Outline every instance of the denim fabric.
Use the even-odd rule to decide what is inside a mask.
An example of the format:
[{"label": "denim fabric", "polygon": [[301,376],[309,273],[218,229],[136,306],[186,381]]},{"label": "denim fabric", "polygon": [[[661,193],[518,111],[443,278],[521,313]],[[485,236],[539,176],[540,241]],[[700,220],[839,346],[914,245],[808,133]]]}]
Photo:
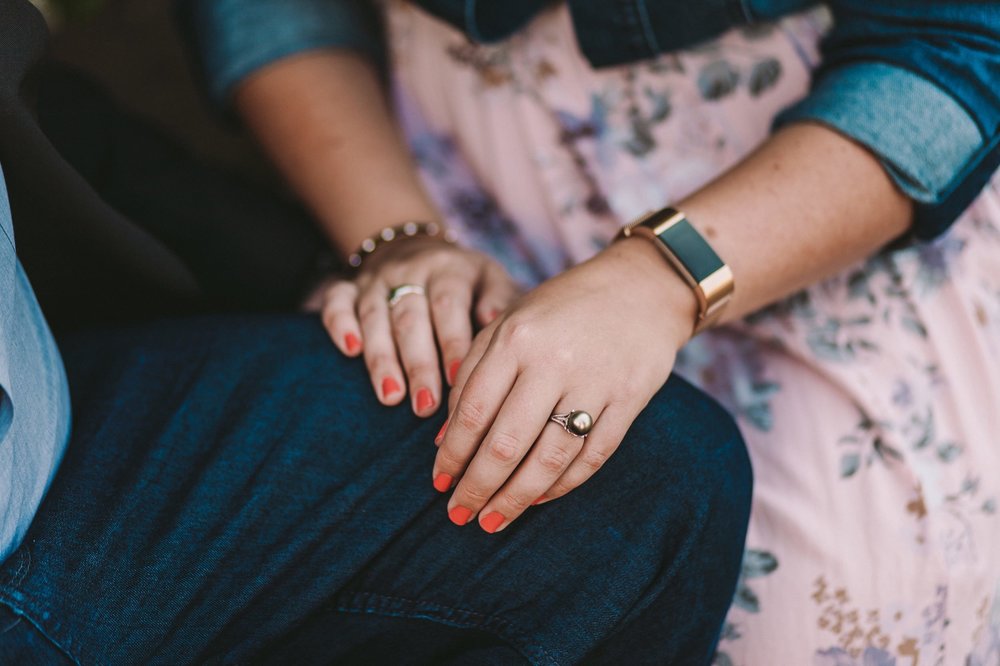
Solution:
[{"label": "denim fabric", "polygon": [[751,479],[747,454],[733,422],[719,406],[678,378],[672,378],[638,418],[619,450],[595,477],[565,498],[534,508],[504,532],[490,536],[474,525],[458,528],[446,519],[446,498],[431,488],[432,441],[444,415],[421,421],[405,407],[383,408],[373,397],[362,360],[347,360],[333,348],[317,319],[303,315],[203,319],[76,335],[60,340],[71,387],[75,420],[73,436],[60,471],[22,546],[0,568],[0,606],[8,606],[11,631],[0,632],[0,663],[22,653],[24,643],[41,639],[76,663],[480,663],[637,663],[708,664],[735,585],[749,510]]},{"label": "denim fabric", "polygon": [[[815,120],[834,128],[871,149],[882,161],[891,177],[918,203],[914,231],[919,238],[941,234],[976,195],[1000,163],[1000,33],[1000,11],[996,3],[977,0],[834,0],[835,27],[824,45],[824,66],[816,73],[816,92],[786,116],[786,121]],[[204,64],[203,74],[213,99],[223,106],[232,87],[255,69],[279,57],[304,50],[325,47],[346,47],[371,52],[380,50],[368,20],[359,18],[358,0],[181,0]],[[733,26],[774,18],[817,4],[811,0],[622,0],[609,2],[568,0],[581,49],[595,67],[627,63],[697,44]],[[468,0],[419,0],[418,4],[478,40],[490,41],[508,37],[548,3],[544,0],[521,0],[502,4]],[[880,113],[886,109],[907,109],[902,122],[897,113]],[[911,143],[913,137],[934,137],[934,141]],[[846,92],[849,102],[837,99]]]},{"label": "denim fabric", "polygon": [[[851,65],[835,69],[818,81],[811,95],[781,114],[777,120],[778,125],[807,120],[820,122],[845,134],[879,154],[883,164],[898,186],[914,201],[929,204],[942,203],[957,177],[984,147],[983,137],[972,118],[948,95],[924,78],[888,64],[872,62]],[[918,237],[930,238],[945,230],[939,221],[940,215],[924,216],[914,229]],[[914,100],[901,105],[898,100]],[[962,212],[954,210],[955,218]],[[891,119],[891,129],[886,126]]]},{"label": "denim fabric", "polygon": [[21,541],[55,473],[67,442],[70,423],[69,394],[60,358],[24,271],[16,257],[11,216],[3,174],[0,170],[0,560],[6,558]]},{"label": "denim fabric", "polygon": [[226,99],[235,84],[262,67],[278,59],[304,51],[331,46],[355,49],[378,61],[382,54],[377,16],[371,5],[364,0],[252,0],[215,0],[208,2],[181,0],[183,22],[197,29],[187,31],[188,37],[195,36],[196,52],[210,97],[220,101]]}]

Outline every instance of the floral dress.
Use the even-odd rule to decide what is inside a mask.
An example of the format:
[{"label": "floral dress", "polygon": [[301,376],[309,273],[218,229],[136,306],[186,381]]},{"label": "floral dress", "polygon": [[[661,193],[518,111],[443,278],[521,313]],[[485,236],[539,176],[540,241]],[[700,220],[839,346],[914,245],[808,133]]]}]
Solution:
[{"label": "floral dress", "polygon": [[[1000,204],[1000,177],[995,179],[948,233],[933,242],[889,249],[735,324],[702,334],[682,350],[675,370],[710,393],[734,414],[747,441],[755,471],[755,492],[742,575],[716,656],[717,665],[1000,665]],[[736,30],[700,47],[632,65],[594,71],[579,53],[566,7],[555,6],[503,44],[477,46],[449,26],[398,0],[386,4],[397,111],[428,187],[463,242],[494,256],[529,287],[602,250],[625,221],[687,195],[735,163],[766,138],[775,114],[805,94],[829,16],[820,9],[775,24]]]}]

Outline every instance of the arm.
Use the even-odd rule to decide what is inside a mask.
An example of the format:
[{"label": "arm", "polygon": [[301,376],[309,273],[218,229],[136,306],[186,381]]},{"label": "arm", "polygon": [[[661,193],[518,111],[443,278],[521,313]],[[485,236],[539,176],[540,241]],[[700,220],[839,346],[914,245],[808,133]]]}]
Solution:
[{"label": "arm", "polygon": [[[440,217],[424,190],[398,126],[394,122],[377,70],[381,57],[375,16],[365,0],[185,0],[181,8],[200,57],[208,89],[216,103],[234,107],[300,197],[309,207],[334,248],[343,258],[384,228],[410,221],[435,221]],[[364,357],[376,396],[385,405],[397,405],[409,394],[413,412],[426,417],[435,413],[442,399],[442,374],[449,383],[472,342],[472,313],[480,325],[504,309],[517,294],[517,287],[498,264],[484,255],[428,238],[403,238],[381,248],[349,279],[336,275],[319,295],[323,322],[336,346],[346,355]],[[409,296],[390,309],[386,300],[391,289],[408,283],[424,288],[427,297]]]},{"label": "arm", "polygon": [[[486,530],[504,529],[537,499],[554,500],[582,484],[613,454],[632,422],[670,375],[676,352],[691,336],[697,306],[691,290],[647,239],[631,238],[614,244],[594,258],[537,287],[479,335],[460,371],[450,399],[450,419],[432,471],[435,487],[448,488],[453,479],[460,479],[449,503],[450,516],[461,524],[477,512]],[[908,229],[913,204],[897,189],[874,155],[828,128],[799,123],[782,130],[737,167],[679,204],[734,271],[737,291],[724,316],[731,321],[868,256]],[[594,429],[582,442],[546,422],[549,414],[584,408],[596,418]]]},{"label": "arm", "polygon": [[391,116],[373,64],[353,51],[328,49],[303,53],[269,64],[240,83],[234,91],[234,106],[299,196],[307,203],[335,248],[344,256],[356,249],[362,240],[383,228],[411,220],[435,220],[439,216],[423,188],[399,130]]}]

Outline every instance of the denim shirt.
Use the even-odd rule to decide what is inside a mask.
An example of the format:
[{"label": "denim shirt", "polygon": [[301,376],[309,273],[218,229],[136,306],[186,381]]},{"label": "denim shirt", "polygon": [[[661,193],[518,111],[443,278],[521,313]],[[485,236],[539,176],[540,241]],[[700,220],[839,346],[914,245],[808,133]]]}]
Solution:
[{"label": "denim shirt", "polygon": [[[778,116],[777,125],[813,120],[833,128],[873,151],[902,191],[917,203],[913,232],[917,237],[930,238],[944,231],[980,191],[1000,163],[1000,2],[981,0],[829,0],[835,26],[822,44],[823,62],[815,74],[810,95]],[[205,81],[212,99],[224,105],[232,89],[249,74],[275,60],[301,51],[323,48],[351,48],[381,59],[380,35],[375,10],[366,0],[181,0],[181,13],[197,45]],[[567,0],[581,49],[594,68],[623,64],[694,45],[735,26],[774,19],[817,3],[807,0]],[[510,36],[550,2],[543,0],[417,0],[428,11],[463,30],[472,40],[490,42]]]},{"label": "denim shirt", "polygon": [[70,426],[70,405],[68,387],[60,356],[23,269],[16,256],[10,208],[2,172],[0,170],[0,561],[4,560],[20,543],[57,469],[68,441]]}]

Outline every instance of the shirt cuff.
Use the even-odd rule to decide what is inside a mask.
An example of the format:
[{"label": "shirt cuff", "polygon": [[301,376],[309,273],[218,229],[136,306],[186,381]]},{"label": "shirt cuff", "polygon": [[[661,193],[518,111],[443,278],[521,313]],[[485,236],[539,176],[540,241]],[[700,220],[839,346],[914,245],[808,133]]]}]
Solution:
[{"label": "shirt cuff", "polygon": [[382,48],[377,17],[364,1],[356,0],[197,0],[193,4],[193,19],[203,76],[209,96],[217,105],[226,106],[235,86],[255,71],[277,60],[301,52],[324,48],[346,48],[356,50],[370,56],[377,62],[382,61]]},{"label": "shirt cuff", "polygon": [[918,202],[926,204],[939,204],[954,188],[956,181],[976,157],[986,142],[975,121],[955,99],[926,79],[907,70],[893,65],[866,62],[841,66],[820,75],[810,95],[778,116],[774,125],[780,126],[799,121],[815,121],[831,127],[865,146],[878,157],[889,174],[906,195]]}]

